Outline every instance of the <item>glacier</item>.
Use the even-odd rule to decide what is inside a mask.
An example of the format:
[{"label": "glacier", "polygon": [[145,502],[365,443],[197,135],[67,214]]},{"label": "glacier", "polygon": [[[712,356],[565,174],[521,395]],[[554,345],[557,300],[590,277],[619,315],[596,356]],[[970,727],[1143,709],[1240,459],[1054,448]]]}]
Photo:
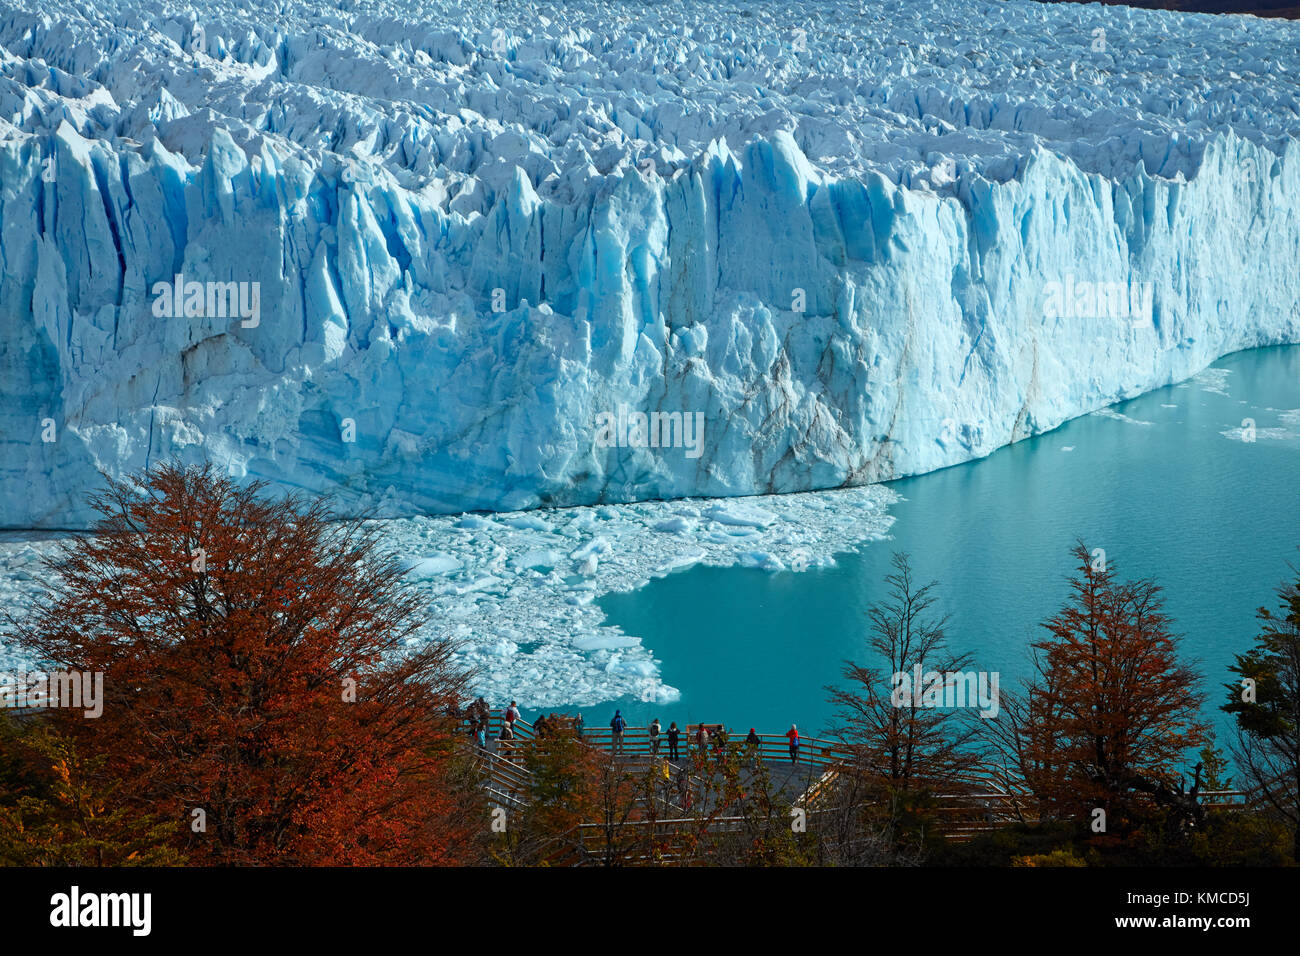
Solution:
[{"label": "glacier", "polygon": [[[575,3],[339,0],[335,2],[72,0],[43,11],[0,1],[0,527],[84,528],[87,489],[165,458],[214,461],[232,474],[333,495],[344,513],[394,517],[775,494],[862,485],[957,464],[1151,389],[1187,379],[1232,350],[1300,341],[1300,23],[1085,5],[943,0]],[[668,533],[764,532],[741,511],[659,516]],[[598,443],[596,420],[625,406],[658,425]],[[699,457],[677,444],[671,416],[704,415]],[[543,539],[508,571],[546,575],[555,545]],[[420,557],[431,579],[467,557],[448,545]],[[221,300],[227,282],[256,293],[256,310]]]}]

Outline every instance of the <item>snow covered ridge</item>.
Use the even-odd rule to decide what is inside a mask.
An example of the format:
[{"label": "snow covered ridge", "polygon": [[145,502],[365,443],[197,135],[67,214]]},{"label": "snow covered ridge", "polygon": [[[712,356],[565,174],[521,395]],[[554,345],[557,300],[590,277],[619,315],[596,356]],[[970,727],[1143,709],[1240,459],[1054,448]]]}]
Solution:
[{"label": "snow covered ridge", "polygon": [[[0,526],[74,527],[88,520],[80,496],[100,480],[175,454],[338,496],[345,507],[379,506],[388,515],[794,491],[868,482],[958,463],[1126,397],[1188,377],[1231,350],[1300,340],[1300,23],[1024,2],[744,3],[213,2],[192,4],[75,0],[45,14],[0,0]],[[629,441],[597,441],[598,416],[622,409],[706,417],[699,456]],[[1121,309],[1056,301],[1064,289],[1139,290]]]}]

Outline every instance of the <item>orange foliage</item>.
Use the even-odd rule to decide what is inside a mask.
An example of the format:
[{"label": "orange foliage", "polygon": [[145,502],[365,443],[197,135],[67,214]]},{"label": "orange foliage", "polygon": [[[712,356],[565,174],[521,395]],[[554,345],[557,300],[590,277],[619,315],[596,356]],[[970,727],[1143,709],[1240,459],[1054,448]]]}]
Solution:
[{"label": "orange foliage", "polygon": [[[163,466],[139,478],[139,486],[114,482],[92,501],[102,517],[93,535],[77,537],[50,565],[53,588],[17,635],[29,655],[66,669],[104,672],[104,711],[99,720],[84,719],[79,711],[58,711],[54,718],[87,752],[108,755],[106,766],[145,809],[175,818],[179,844],[195,864],[421,864],[458,862],[466,851],[469,823],[452,778],[456,752],[450,712],[465,690],[444,643],[407,645],[422,621],[422,603],[402,581],[402,568],[377,548],[377,528],[360,522],[336,522],[321,502],[264,498],[261,483],[240,488],[214,470]],[[195,810],[203,810],[207,831],[194,832]]]}]

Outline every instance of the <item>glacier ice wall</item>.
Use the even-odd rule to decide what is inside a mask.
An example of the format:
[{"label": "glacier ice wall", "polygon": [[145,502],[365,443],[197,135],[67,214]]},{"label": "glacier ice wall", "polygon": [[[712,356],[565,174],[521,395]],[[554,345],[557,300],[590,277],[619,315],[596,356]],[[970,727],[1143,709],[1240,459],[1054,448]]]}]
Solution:
[{"label": "glacier ice wall", "polygon": [[[343,508],[402,514],[785,492],[866,483],[959,463],[1126,397],[1188,377],[1231,350],[1300,341],[1300,23],[1029,2],[615,3],[326,2],[74,0],[46,13],[0,2],[0,526],[67,527],[86,523],[82,494],[100,481],[169,457],[213,460],[233,473],[336,494]],[[600,439],[598,416],[619,411],[704,413],[701,453]],[[258,312],[251,320],[210,306],[161,315],[159,285],[181,282],[257,284]],[[1086,299],[1093,288],[1144,291],[1146,310]],[[1064,287],[1064,309],[1045,305]]]}]

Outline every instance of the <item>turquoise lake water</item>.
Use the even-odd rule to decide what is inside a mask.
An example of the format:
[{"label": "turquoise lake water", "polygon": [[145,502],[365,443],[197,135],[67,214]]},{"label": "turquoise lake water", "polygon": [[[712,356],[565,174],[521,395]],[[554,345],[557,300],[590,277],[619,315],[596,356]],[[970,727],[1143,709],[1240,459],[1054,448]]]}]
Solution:
[{"label": "turquoise lake water", "polygon": [[[778,733],[796,721],[804,734],[822,733],[834,720],[823,687],[838,681],[845,658],[867,662],[865,609],[883,596],[892,550],[907,550],[919,581],[938,580],[939,607],[951,615],[950,647],[974,654],[974,669],[1000,672],[1004,689],[1028,674],[1027,646],[1042,633],[1040,624],[1066,600],[1075,538],[1102,549],[1121,578],[1153,575],[1162,586],[1186,659],[1196,661],[1212,699],[1206,713],[1221,731],[1229,725],[1218,710],[1233,655],[1251,644],[1256,633],[1255,610],[1274,603],[1273,589],[1288,576],[1288,561],[1300,565],[1300,346],[1240,352],[1217,361],[1208,375],[1111,407],[1134,422],[1091,414],[974,462],[889,484],[905,499],[894,506],[893,538],[838,557],[835,568],[775,574],[755,569],[694,567],[654,581],[635,592],[610,594],[598,601],[610,622],[641,638],[662,663],[663,679],[681,690],[681,702],[664,706],[625,700],[583,710],[589,726],[605,726],[618,705],[634,726],[660,720],[724,722],[736,730]],[[1255,420],[1256,441],[1243,441],[1242,421]]]}]

